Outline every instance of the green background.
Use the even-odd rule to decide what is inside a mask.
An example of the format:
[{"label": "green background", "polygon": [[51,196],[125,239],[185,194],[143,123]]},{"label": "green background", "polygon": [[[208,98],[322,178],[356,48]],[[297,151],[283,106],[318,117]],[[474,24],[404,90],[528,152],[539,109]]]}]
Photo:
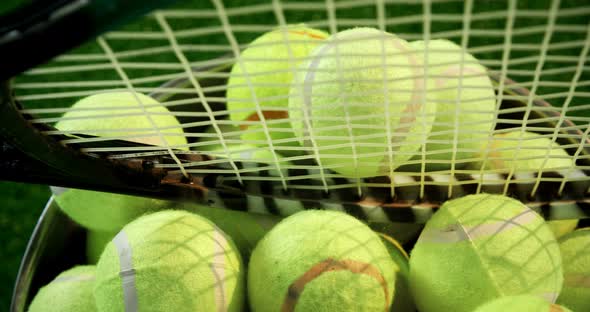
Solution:
[{"label": "green background", "polygon": [[[49,196],[49,192],[47,186],[27,185],[0,181],[0,236],[3,242],[0,246],[0,311],[7,311],[9,308],[13,285],[21,258],[36,221]],[[232,16],[229,23],[236,24],[273,25],[277,23],[273,12]],[[323,20],[327,18],[325,11],[301,11],[291,10],[285,14],[288,23]],[[386,16],[393,19],[421,13],[423,9],[421,4],[398,5],[394,8],[390,6],[386,7]],[[375,7],[368,6],[360,8],[342,9],[337,10],[337,18],[366,18],[370,20],[375,18]],[[218,17],[190,23],[186,21],[170,21],[174,30],[220,25]],[[435,3],[432,7],[433,13],[461,13],[464,5],[459,1],[444,3]],[[474,11],[493,10],[501,10],[506,8],[506,2],[493,0],[475,0]],[[503,30],[505,19],[492,20],[474,21],[472,27],[479,29]],[[552,1],[546,0],[534,0],[530,1],[518,1],[518,9],[547,9]],[[388,26],[388,30],[393,32],[418,34],[422,32],[422,24]],[[504,38],[501,36],[493,37],[470,38],[470,46],[502,43]],[[432,24],[432,32],[460,29],[459,23],[437,21]],[[553,38],[551,42],[570,42],[574,40],[585,40],[585,34],[576,34],[560,33]],[[189,8],[213,8],[212,2],[207,1],[192,0],[183,2],[182,7]],[[253,1],[245,0],[225,0],[224,5],[228,7],[251,5],[258,3],[270,3],[268,0]],[[584,24],[590,20],[589,16],[579,16],[575,18],[558,19],[558,24]],[[212,44],[228,45],[226,36],[216,35],[198,38]],[[570,81],[573,74],[543,75],[541,81]],[[240,44],[246,44],[260,33],[254,31],[236,33]],[[25,1],[20,0],[0,0],[0,14]],[[560,8],[588,6],[588,0],[563,0]],[[542,41],[543,33],[524,37],[520,36],[517,43],[538,43]],[[523,18],[517,20],[516,27],[544,24],[544,20]],[[219,55],[219,53],[196,53],[186,56],[194,60],[205,60]],[[501,60],[501,53],[481,53],[476,57],[486,60]],[[160,27],[156,25],[129,25],[126,29],[156,30]],[[565,92],[568,88],[542,87],[537,93]],[[130,42],[109,42],[115,50],[124,50],[129,48]],[[577,56],[581,52],[577,47],[567,50],[559,50],[556,54]],[[98,79],[117,79],[116,74],[112,72],[97,72]],[[78,49],[82,51],[101,51],[97,44],[92,42]],[[535,62],[529,64],[510,66],[511,69],[534,69]],[[588,104],[588,97],[577,97],[571,105]],[[514,51],[511,56],[522,57],[538,52],[522,51]],[[41,106],[65,105],[56,100],[43,102]],[[585,70],[579,81],[590,81],[590,72]],[[556,68],[563,65],[557,63],[547,63],[543,69]],[[160,59],[164,61],[175,60],[175,55],[162,55]],[[576,90],[590,93],[590,84]],[[130,76],[147,74],[128,70]],[[575,115],[588,115],[588,109],[575,113]],[[76,81],[83,80],[70,74],[69,79]],[[553,104],[560,105],[563,99],[552,100]],[[17,94],[28,94],[28,90],[18,90]],[[454,37],[455,42],[459,42],[460,37]],[[522,79],[531,80],[527,77]]]},{"label": "green background", "polygon": [[[9,311],[10,304],[15,278],[16,278],[21,258],[24,252],[29,238],[40,214],[49,197],[50,193],[47,186],[22,184],[18,183],[4,182],[0,182],[0,236],[2,240],[0,247],[0,311]],[[4,0],[0,2],[0,13],[3,13],[15,7],[20,3],[26,2],[21,0]]]}]

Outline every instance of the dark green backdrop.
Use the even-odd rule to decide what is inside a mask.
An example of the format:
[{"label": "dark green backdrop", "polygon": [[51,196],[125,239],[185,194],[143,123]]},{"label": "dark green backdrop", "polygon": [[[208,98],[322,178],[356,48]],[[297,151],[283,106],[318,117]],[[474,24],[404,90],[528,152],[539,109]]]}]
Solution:
[{"label": "dark green backdrop", "polygon": [[[5,182],[0,182],[0,236],[2,240],[0,246],[0,311],[7,311],[9,307],[13,284],[16,276],[20,260],[31,232],[40,213],[49,196],[49,192],[47,186],[27,185]],[[247,24],[276,24],[276,15],[270,13],[245,15],[230,18],[230,23]],[[325,12],[308,11],[296,12],[290,10],[286,16],[288,22],[293,23],[327,18]],[[370,19],[375,17],[375,7],[368,7],[339,10],[336,15],[340,18],[350,18],[361,17]],[[421,5],[398,5],[394,8],[388,7],[385,14],[389,18],[418,14],[422,11]],[[462,13],[463,5],[459,0],[447,3],[435,3],[432,8],[433,13]],[[493,0],[475,0],[474,10],[506,10],[506,1]],[[533,9],[545,10],[550,7],[551,0],[520,0],[517,9]],[[474,22],[473,28],[502,30],[506,21],[501,19]],[[553,37],[552,42],[571,42],[577,40],[584,40],[586,34],[560,34]],[[400,32],[421,33],[421,25],[396,25],[387,30]],[[485,37],[470,38],[470,46],[503,42],[504,38],[500,37],[492,39]],[[182,7],[193,8],[213,7],[210,1],[200,0],[185,0]],[[584,24],[590,20],[590,16],[578,16],[574,18],[560,18],[557,24]],[[434,22],[431,28],[434,33],[457,28],[457,23],[441,22]],[[227,7],[258,3],[269,3],[271,0],[224,0]],[[588,0],[561,0],[561,8],[585,6],[589,8]],[[545,81],[570,81],[573,74],[544,75],[540,78]],[[0,14],[21,3],[26,0],[0,0]],[[543,33],[524,37],[520,36],[517,43],[538,43],[542,41]],[[246,43],[257,35],[253,32],[238,34],[239,43]],[[501,60],[501,53],[484,53],[476,55],[481,58]],[[567,91],[562,88],[542,87],[537,91],[542,94],[546,93]],[[539,23],[539,20],[528,20],[524,18],[518,20],[517,27],[521,27]],[[527,55],[537,55],[538,51],[513,51],[512,56],[523,57]],[[579,55],[580,48],[556,51],[561,55]],[[224,36],[211,37],[209,43],[228,44]],[[571,105],[588,105],[588,97],[577,97]],[[204,26],[219,25],[219,19],[213,18],[209,21],[200,21]],[[515,69],[534,69],[535,62],[524,65],[510,66]],[[590,71],[584,71],[579,81],[590,81]],[[582,92],[590,93],[590,84],[576,89]],[[546,63],[544,69],[554,68],[561,65]],[[574,113],[578,115],[588,115],[588,109]],[[198,58],[208,58],[212,55],[199,53]],[[563,99],[551,101],[558,106]],[[183,27],[200,27],[192,24]],[[284,0],[284,2],[293,2],[297,0]],[[89,45],[82,49],[93,49]],[[51,100],[44,104],[52,105]],[[26,94],[27,90],[18,90]],[[458,42],[459,38],[454,38]]]}]

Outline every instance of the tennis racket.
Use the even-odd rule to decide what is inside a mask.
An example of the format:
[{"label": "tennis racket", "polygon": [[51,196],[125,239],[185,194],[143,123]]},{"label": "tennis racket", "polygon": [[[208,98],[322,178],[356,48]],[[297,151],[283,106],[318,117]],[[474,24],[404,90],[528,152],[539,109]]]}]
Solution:
[{"label": "tennis racket", "polygon": [[[0,161],[0,179],[200,202],[217,207],[286,216],[302,209],[330,209],[341,210],[368,221],[425,222],[440,204],[448,199],[482,192],[506,194],[517,198],[550,219],[588,217],[588,132],[587,101],[590,84],[586,62],[588,58],[590,6],[568,1],[527,2],[507,1],[481,3],[449,1],[321,1],[306,3],[275,1],[233,6],[218,0],[207,2],[180,2],[178,6],[137,17],[156,7],[137,1],[39,1],[1,20],[0,53],[6,62],[0,71],[3,79],[0,119],[0,136],[3,148]],[[230,119],[226,96],[228,72],[251,40],[265,32],[298,22],[334,33],[355,26],[369,26],[392,32],[407,40],[451,39],[477,57],[487,68],[495,89],[494,126],[487,138],[512,128],[536,132],[561,145],[571,156],[575,165],[557,170],[490,170],[482,166],[469,170],[450,159],[449,169],[433,172],[426,171],[424,161],[425,149],[416,152],[418,170],[395,169],[390,175],[367,178],[346,177],[320,165],[311,147],[274,145],[268,134],[279,130],[273,120],[264,118],[264,105],[255,107],[260,120],[248,121],[248,129],[263,128],[261,141],[254,142],[255,148],[241,150],[240,156],[264,149],[276,156],[266,163],[232,155],[227,146],[244,143],[242,125]],[[54,126],[76,101],[86,96],[110,91],[142,92],[156,99],[180,121],[187,144],[182,146],[156,146],[132,142],[121,136],[97,137],[81,131],[59,131]],[[221,151],[211,152],[206,147],[215,144],[222,145]],[[167,131],[155,128],[145,130],[153,135]],[[352,125],[343,120],[343,137]],[[224,132],[222,127],[239,126],[237,131]],[[134,114],[149,116],[145,110]],[[106,111],[100,118],[108,118],[110,113]]]}]

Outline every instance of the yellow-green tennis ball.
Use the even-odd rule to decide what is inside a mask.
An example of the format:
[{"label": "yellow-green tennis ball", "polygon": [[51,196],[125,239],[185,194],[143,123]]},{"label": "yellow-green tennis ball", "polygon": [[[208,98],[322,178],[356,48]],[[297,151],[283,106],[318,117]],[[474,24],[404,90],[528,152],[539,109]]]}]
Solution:
[{"label": "yellow-green tennis ball", "polygon": [[97,309],[93,295],[93,289],[95,281],[96,266],[77,266],[59,274],[53,281],[40,289],[30,304],[28,311],[33,312],[92,312],[97,311]]},{"label": "yellow-green tennis ball", "polygon": [[520,129],[508,132],[495,134],[489,145],[487,144],[482,148],[480,157],[482,162],[487,152],[487,160],[484,166],[490,169],[504,169],[505,172],[509,172],[514,167],[516,172],[522,172],[537,173],[542,167],[544,171],[549,170],[560,170],[574,168],[575,164],[572,157],[556,143],[551,141],[550,137],[544,136],[536,133],[528,132],[521,133]]},{"label": "yellow-green tennis ball", "polygon": [[99,311],[109,312],[128,311],[242,311],[244,298],[244,270],[239,253],[230,238],[209,220],[185,211],[162,211],[142,217],[127,225],[106,247],[97,265],[97,278],[94,294]]},{"label": "yellow-green tennis ball", "polygon": [[[166,107],[159,103],[154,99],[141,93],[127,92],[109,92],[88,96],[78,101],[72,106],[70,111],[66,112],[55,126],[59,130],[106,137],[126,137],[121,139],[147,144],[162,146],[166,145],[179,149],[186,149],[187,142],[179,122],[169,111]],[[165,141],[162,141],[158,134],[158,130],[163,134]],[[150,114],[151,122],[146,112]]]},{"label": "yellow-green tennis ball", "polygon": [[[71,107],[76,110],[66,112],[63,117],[55,126],[59,130],[107,137],[126,136],[125,140],[154,145],[164,145],[147,116],[142,113],[142,104],[151,115],[152,120],[164,135],[167,145],[185,150],[187,142],[179,123],[175,117],[168,114],[169,110],[152,98],[139,93],[125,92],[112,92],[89,96],[80,100]],[[53,188],[57,203],[64,212],[76,222],[90,229],[101,231],[114,232],[118,231],[127,223],[144,213],[166,207],[167,202],[153,199],[115,194],[72,189]],[[120,132],[109,132],[109,130],[123,130]],[[131,116],[125,116],[125,114],[142,114]]]},{"label": "yellow-green tennis ball", "polygon": [[86,228],[97,231],[110,232],[117,232],[127,224],[143,214],[169,208],[174,204],[168,201],[150,198],[92,191],[75,189],[71,189],[56,187],[51,187],[55,200],[60,208],[73,220]]},{"label": "yellow-green tennis ball", "polygon": [[411,253],[410,262],[410,286],[418,309],[422,312],[454,311],[461,312],[469,312],[485,302],[507,295],[531,294],[554,303],[562,287],[563,277],[562,261],[557,241],[542,217],[518,201],[501,195],[478,194],[463,197],[445,202],[427,223]]},{"label": "yellow-green tennis ball", "polygon": [[248,298],[253,311],[380,311],[388,310],[394,295],[395,273],[399,269],[396,263],[392,260],[379,236],[358,220],[341,212],[308,210],[286,218],[274,227],[258,244],[254,250],[250,259],[248,274]]},{"label": "yellow-green tennis ball", "polygon": [[557,303],[564,305],[570,308],[574,311],[590,311],[590,229],[580,229],[566,235],[559,240],[559,245],[562,255],[563,260],[564,278],[563,288],[558,298]]},{"label": "yellow-green tennis ball", "polygon": [[[269,134],[273,140],[294,138],[288,120],[287,106],[291,80],[298,64],[307,57],[312,50],[329,35],[320,30],[310,28],[300,24],[280,28],[264,34],[256,39],[243,51],[231,70],[227,91],[227,107],[231,120],[242,122],[245,121],[260,122],[256,107],[256,102],[261,107],[268,128],[276,128]],[[251,124],[241,123],[240,129],[249,131],[241,137],[250,144],[269,145],[261,124]],[[291,143],[285,142],[277,142],[276,144],[298,145],[294,139]]]},{"label": "yellow-green tennis ball", "polygon": [[424,88],[422,63],[405,40],[373,28],[355,28],[336,33],[314,50],[308,61],[302,63],[294,77],[289,99],[289,111],[292,127],[301,144],[309,148],[309,153],[318,155],[322,167],[352,178],[389,175],[390,171],[402,165],[414,155],[424,141],[432,126],[437,105],[423,102],[422,97]]},{"label": "yellow-green tennis ball", "polygon": [[247,262],[253,250],[258,242],[274,225],[280,221],[280,217],[269,215],[258,214],[217,208],[200,205],[190,204],[185,207],[195,213],[208,219],[230,236],[233,241],[240,252],[245,262]]},{"label": "yellow-green tennis ball", "polygon": [[508,296],[496,299],[485,304],[477,308],[474,312],[572,312],[571,310],[563,306],[550,303],[538,297],[530,295],[521,295],[517,296]]},{"label": "yellow-green tennis ball", "polygon": [[96,231],[88,230],[86,238],[86,256],[88,264],[96,264],[98,261],[105,247],[112,239],[118,232],[108,232]]},{"label": "yellow-green tennis ball", "polygon": [[396,273],[395,286],[395,293],[390,311],[393,312],[415,312],[416,308],[412,298],[409,286],[409,257],[408,255],[399,242],[392,237],[386,234],[377,232],[387,249],[394,262],[398,265],[399,269]]},{"label": "yellow-green tennis ball", "polygon": [[[451,168],[452,154],[453,150],[457,151],[455,155],[456,167],[464,165],[461,160],[473,158],[479,150],[482,140],[487,139],[492,128],[496,109],[496,103],[494,89],[485,67],[480,64],[476,58],[451,41],[442,39],[429,41],[427,48],[424,41],[415,41],[409,44],[418,52],[417,57],[424,62],[427,68],[428,80],[427,101],[437,106],[436,117],[426,147],[426,170],[445,170]],[[454,148],[455,130],[457,134],[457,144]],[[422,160],[421,155],[416,155],[413,160]],[[423,61],[426,53],[427,60]]]},{"label": "yellow-green tennis ball", "polygon": [[547,224],[555,235],[556,239],[559,239],[565,235],[575,230],[578,224],[579,220],[577,219],[573,219],[569,220],[560,220],[548,221]]}]

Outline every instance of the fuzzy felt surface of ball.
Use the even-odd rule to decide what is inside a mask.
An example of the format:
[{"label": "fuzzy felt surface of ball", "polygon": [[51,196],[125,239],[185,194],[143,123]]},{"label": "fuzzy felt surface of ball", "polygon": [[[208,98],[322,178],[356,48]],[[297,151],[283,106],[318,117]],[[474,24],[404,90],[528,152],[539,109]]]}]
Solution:
[{"label": "fuzzy felt surface of ball", "polygon": [[315,210],[308,210],[286,218],[265,235],[255,248],[250,259],[248,278],[248,295],[251,308],[255,311],[380,311],[389,309],[394,295],[395,273],[399,269],[396,263],[392,260],[379,236],[358,220],[342,212]]},{"label": "fuzzy felt surface of ball", "polygon": [[556,239],[559,239],[565,235],[572,232],[577,228],[579,221],[578,219],[570,219],[566,220],[555,220],[547,221],[547,224],[555,235]]},{"label": "fuzzy felt surface of ball", "polygon": [[506,312],[572,312],[571,310],[563,306],[550,303],[538,297],[530,295],[521,295],[517,296],[507,296],[493,300],[477,308],[474,312],[499,312],[497,311]]},{"label": "fuzzy felt surface of ball", "polygon": [[[465,165],[464,161],[473,158],[478,151],[483,140],[488,138],[496,115],[496,100],[493,86],[486,69],[474,56],[462,49],[463,48],[448,39],[430,40],[427,45],[424,41],[411,41],[410,46],[416,50],[417,56],[424,64],[427,80],[427,101],[437,106],[436,115],[426,147],[425,161],[427,170],[447,170],[451,168],[451,163],[455,161],[455,167],[459,168]],[[416,155],[412,161],[420,161],[412,167],[421,167],[422,155]]]},{"label": "fuzzy felt surface of ball", "polygon": [[[160,146],[167,146],[177,149],[186,150],[187,141],[177,119],[169,113],[168,109],[151,97],[136,92],[109,92],[89,96],[77,101],[55,126],[59,130],[113,138]],[[72,219],[83,226],[93,230],[109,232],[117,232],[126,224],[144,213],[160,209],[167,205],[167,201],[125,195],[74,189],[52,188],[56,201],[62,210]]]},{"label": "fuzzy felt surface of ball", "polygon": [[559,240],[559,245],[562,255],[563,260],[564,278],[563,288],[556,302],[570,308],[574,311],[590,311],[590,229],[584,227],[566,235]]},{"label": "fuzzy felt surface of ball", "polygon": [[572,157],[557,143],[552,141],[550,136],[540,134],[526,131],[514,130],[495,134],[490,143],[486,139],[486,144],[482,147],[480,157],[480,164],[485,161],[484,168],[493,169],[502,169],[502,172],[508,172],[512,170],[523,173],[537,173],[538,171],[563,170],[576,167]]},{"label": "fuzzy felt surface of ball", "polygon": [[387,249],[392,259],[397,265],[399,269],[396,272],[395,287],[395,293],[390,311],[393,312],[415,312],[416,308],[409,287],[409,256],[398,241],[394,238],[386,234],[377,232]]},{"label": "fuzzy felt surface of ball", "polygon": [[30,304],[28,311],[33,312],[92,312],[97,311],[97,309],[93,295],[93,289],[95,281],[95,276],[96,266],[85,265],[83,266],[77,266],[61,273],[52,281],[40,289]]},{"label": "fuzzy felt surface of ball", "polygon": [[247,263],[253,250],[257,244],[267,232],[271,230],[281,219],[280,217],[266,214],[250,213],[241,211],[237,211],[201,205],[191,204],[184,204],[183,208],[195,213],[206,218],[212,222],[227,234],[232,240],[240,252],[245,263]]},{"label": "fuzzy felt surface of ball", "polygon": [[[268,145],[268,139],[264,131],[259,113],[264,116],[271,140],[278,145],[297,145],[288,120],[289,114],[287,110],[290,84],[297,65],[305,59],[315,47],[329,36],[324,31],[307,27],[303,24],[281,27],[264,34],[252,41],[241,54],[232,68],[228,82],[227,97],[227,107],[231,119],[240,123],[239,128],[244,132],[241,136],[245,143],[257,145]],[[256,111],[259,104],[260,112]]]},{"label": "fuzzy felt surface of ball", "polygon": [[501,195],[479,194],[463,197],[445,202],[427,223],[411,253],[410,262],[410,287],[418,309],[423,312],[453,311],[462,312],[469,312],[486,302],[502,296],[526,294],[535,295],[549,302],[555,302],[563,284],[563,274],[561,254],[554,236],[542,217],[518,201]]},{"label": "fuzzy felt surface of ball", "polygon": [[432,128],[436,106],[422,101],[424,87],[422,63],[406,41],[392,34],[372,28],[361,27],[342,31],[331,36],[313,51],[309,60],[300,64],[300,69],[294,77],[289,98],[289,114],[294,132],[299,141],[323,168],[330,169],[346,177],[359,178],[387,175],[415,155]]},{"label": "fuzzy felt surface of ball", "polygon": [[95,231],[108,232],[117,232],[124,226],[138,217],[148,213],[164,209],[171,208],[172,203],[168,201],[150,198],[77,189],[72,189],[57,187],[51,187],[54,198],[59,207],[73,220],[84,227]]},{"label": "fuzzy felt surface of ball", "polygon": [[186,149],[187,142],[179,122],[169,111],[166,107],[154,99],[141,93],[131,92],[109,92],[92,95],[84,98],[75,103],[54,126],[57,130],[107,137],[116,137],[125,140],[152,145],[167,146],[179,149]]},{"label": "fuzzy felt surface of ball", "polygon": [[244,269],[239,252],[229,237],[210,221],[189,212],[168,210],[155,213],[141,217],[124,227],[106,247],[97,265],[97,278],[94,294],[99,311],[223,311],[241,311],[244,307]]}]

